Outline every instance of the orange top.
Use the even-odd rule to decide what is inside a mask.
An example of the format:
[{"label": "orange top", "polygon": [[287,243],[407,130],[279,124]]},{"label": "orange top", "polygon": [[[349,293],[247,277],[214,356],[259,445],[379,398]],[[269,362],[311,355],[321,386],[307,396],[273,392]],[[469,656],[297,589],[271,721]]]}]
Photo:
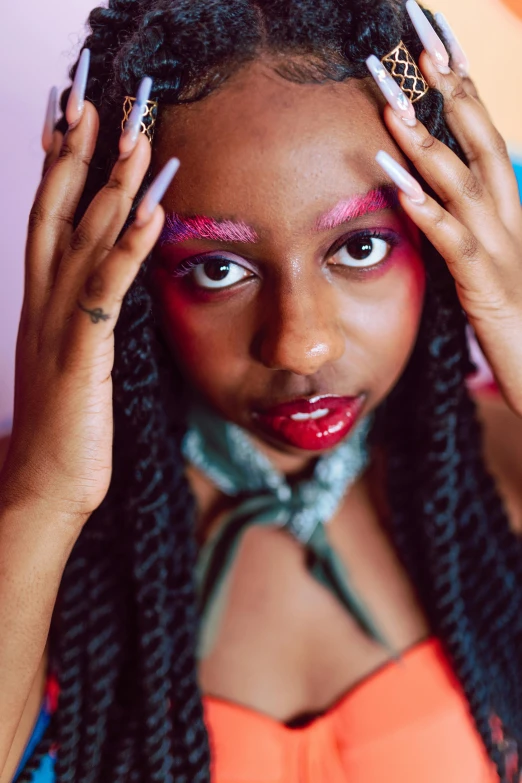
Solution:
[{"label": "orange top", "polygon": [[291,728],[253,710],[213,697],[204,697],[205,711],[214,760],[212,783],[420,783],[498,783],[499,778],[470,716],[466,699],[437,639],[431,638],[408,650],[400,663],[392,661],[355,687],[330,710],[302,728]]}]

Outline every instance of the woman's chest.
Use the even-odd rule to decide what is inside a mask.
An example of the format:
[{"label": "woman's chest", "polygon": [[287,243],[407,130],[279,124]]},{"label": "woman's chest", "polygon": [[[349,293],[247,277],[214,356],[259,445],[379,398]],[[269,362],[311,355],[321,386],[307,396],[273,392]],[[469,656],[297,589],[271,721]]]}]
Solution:
[{"label": "woman's chest", "polygon": [[[200,663],[200,680],[204,693],[247,706],[284,723],[304,713],[317,713],[326,709],[348,691],[389,660],[389,652],[369,637],[329,590],[312,577],[306,563],[306,550],[281,529],[255,526],[244,534],[222,590],[219,621],[213,632],[213,644],[208,654]],[[385,637],[397,651],[404,651],[429,635],[429,628],[404,571],[398,561],[392,546],[380,526],[363,485],[356,485],[328,527],[328,538],[345,568],[351,583]]]}]

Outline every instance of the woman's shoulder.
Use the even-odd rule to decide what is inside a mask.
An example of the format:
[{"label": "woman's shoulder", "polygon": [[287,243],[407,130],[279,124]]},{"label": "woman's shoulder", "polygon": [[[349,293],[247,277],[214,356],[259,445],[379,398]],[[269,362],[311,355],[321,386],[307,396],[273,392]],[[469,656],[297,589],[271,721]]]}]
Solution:
[{"label": "woman's shoulder", "polygon": [[522,419],[510,410],[498,392],[489,391],[475,393],[474,397],[478,407],[479,416],[483,426],[484,440],[484,457],[489,468],[496,480],[498,488],[507,508],[512,528],[522,535]]}]

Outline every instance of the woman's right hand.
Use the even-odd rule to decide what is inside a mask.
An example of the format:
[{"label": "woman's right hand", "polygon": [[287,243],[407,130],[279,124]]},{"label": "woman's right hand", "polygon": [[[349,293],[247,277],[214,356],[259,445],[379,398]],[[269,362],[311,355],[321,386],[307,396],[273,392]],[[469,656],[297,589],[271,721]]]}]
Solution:
[{"label": "woman's right hand", "polygon": [[76,229],[71,226],[83,190],[98,131],[98,115],[93,105],[85,101],[74,85],[67,111],[69,126],[57,160],[46,171],[31,211],[26,251],[25,290],[16,351],[15,408],[11,442],[0,480],[0,501],[8,507],[37,508],[78,523],[78,530],[107,494],[111,476],[113,423],[111,374],[114,358],[114,328],[126,293],[159,236],[165,216],[159,202],[178,165],[172,160],[154,182],[140,205],[135,223],[117,240],[150,163],[150,141],[140,133],[130,154],[116,162],[108,182],[96,195]]}]

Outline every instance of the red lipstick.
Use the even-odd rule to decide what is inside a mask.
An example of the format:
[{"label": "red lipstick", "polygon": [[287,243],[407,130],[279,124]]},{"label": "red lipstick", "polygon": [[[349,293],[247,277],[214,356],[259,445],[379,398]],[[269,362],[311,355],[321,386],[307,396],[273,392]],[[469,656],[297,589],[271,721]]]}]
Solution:
[{"label": "red lipstick", "polygon": [[364,396],[352,397],[343,397],[335,395],[322,395],[307,399],[303,398],[285,403],[254,413],[256,423],[268,434],[277,439],[302,450],[319,451],[332,448],[342,441],[354,427],[359,418],[364,406]]}]

